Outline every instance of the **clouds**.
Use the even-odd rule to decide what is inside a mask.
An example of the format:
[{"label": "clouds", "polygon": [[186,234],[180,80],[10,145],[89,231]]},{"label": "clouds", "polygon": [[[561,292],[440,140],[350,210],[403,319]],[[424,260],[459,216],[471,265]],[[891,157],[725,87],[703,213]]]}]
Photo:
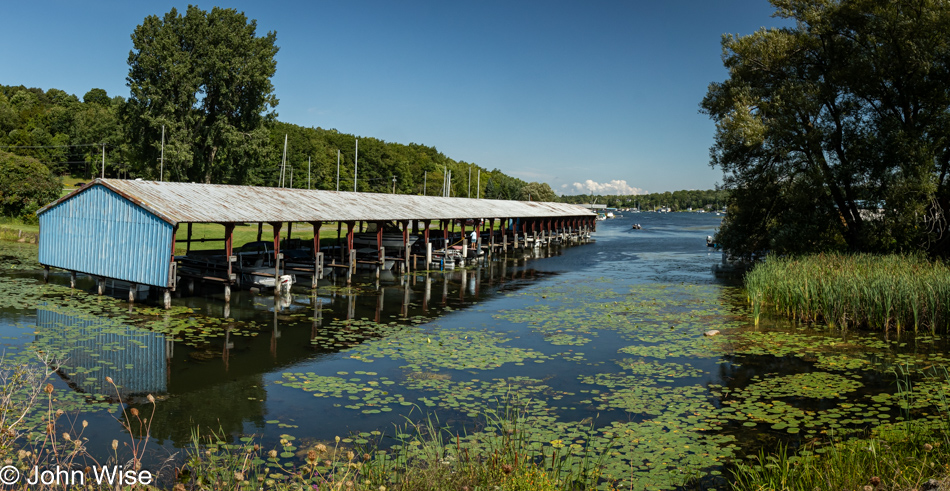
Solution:
[{"label": "clouds", "polygon": [[566,184],[561,186],[565,194],[585,194],[608,195],[633,195],[646,194],[646,190],[629,186],[625,180],[612,180],[606,183],[599,183],[592,180],[587,180],[583,183],[576,182],[571,185]]}]

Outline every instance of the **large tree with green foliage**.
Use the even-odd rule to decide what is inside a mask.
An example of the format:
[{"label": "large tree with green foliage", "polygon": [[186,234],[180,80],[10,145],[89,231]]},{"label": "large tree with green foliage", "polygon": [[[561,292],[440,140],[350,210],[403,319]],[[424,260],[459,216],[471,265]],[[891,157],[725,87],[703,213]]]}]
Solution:
[{"label": "large tree with green foliage", "polygon": [[165,179],[183,181],[254,184],[261,180],[257,174],[261,164],[275,155],[263,123],[277,116],[272,110],[278,103],[271,80],[276,70],[276,33],[256,36],[256,23],[235,10],[216,7],[209,12],[190,5],[183,16],[174,8],[162,17],[148,16],[132,35],[133,47],[128,60],[130,68],[127,83],[132,91],[127,106],[128,130],[136,152],[140,174],[158,178],[162,128],[165,127]]},{"label": "large tree with green foliage", "polygon": [[730,78],[711,85],[700,107],[717,123],[711,164],[724,170],[726,187],[732,189],[729,214],[720,232],[720,243],[738,252],[767,249],[790,252],[836,249],[872,251],[923,250],[946,256],[950,250],[946,214],[950,207],[950,49],[950,3],[940,0],[772,0],[777,16],[795,21],[794,27],[761,30],[747,36],[723,36],[723,59]]}]

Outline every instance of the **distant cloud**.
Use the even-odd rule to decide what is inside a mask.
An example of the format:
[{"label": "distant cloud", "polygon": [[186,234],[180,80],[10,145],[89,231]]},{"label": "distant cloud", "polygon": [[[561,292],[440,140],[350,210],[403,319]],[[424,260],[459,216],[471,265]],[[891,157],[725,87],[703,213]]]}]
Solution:
[{"label": "distant cloud", "polygon": [[646,190],[629,186],[625,180],[615,180],[605,183],[600,183],[590,180],[588,180],[583,183],[576,182],[569,186],[565,184],[561,187],[567,192],[573,191],[573,194],[619,195],[634,195],[647,194]]}]

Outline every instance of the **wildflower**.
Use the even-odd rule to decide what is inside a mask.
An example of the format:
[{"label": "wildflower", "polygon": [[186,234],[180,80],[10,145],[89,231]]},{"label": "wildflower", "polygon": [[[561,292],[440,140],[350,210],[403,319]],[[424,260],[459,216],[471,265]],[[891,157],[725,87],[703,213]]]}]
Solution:
[{"label": "wildflower", "polygon": [[108,375],[105,379],[106,382],[110,384],[114,385],[114,383],[113,379],[109,376]]},{"label": "wildflower", "polygon": [[71,439],[71,437],[68,432],[64,432],[62,436],[63,440],[68,441],[72,440]]},{"label": "wildflower", "polygon": [[65,412],[61,409],[57,409],[57,410],[55,413],[55,417],[57,418],[63,415],[64,413]]},{"label": "wildflower", "polygon": [[348,460],[352,460],[353,459],[355,455],[353,451],[347,451],[347,458]]},{"label": "wildflower", "polygon": [[138,417],[139,413],[139,412],[136,407],[135,409],[134,407],[130,409],[130,414],[134,417]]},{"label": "wildflower", "polygon": [[317,444],[315,448],[317,452],[321,453],[326,453],[328,449],[327,448],[324,444]]},{"label": "wildflower", "polygon": [[366,453],[363,456],[363,460],[365,461],[369,461],[371,458],[370,454]]},{"label": "wildflower", "polygon": [[114,439],[112,442],[111,446],[113,450],[116,450],[118,446],[118,442],[119,443],[117,439]]},{"label": "wildflower", "polygon": [[277,451],[275,450],[271,450],[268,452],[268,456],[273,459],[277,457]]},{"label": "wildflower", "polygon": [[923,445],[923,449],[928,452],[932,450],[933,448],[933,446],[932,445],[928,443]]},{"label": "wildflower", "polygon": [[316,450],[312,449],[310,449],[307,453],[307,458],[306,460],[308,464],[313,465],[314,465],[317,459],[317,454]]},{"label": "wildflower", "polygon": [[186,491],[184,484],[180,483],[178,483],[173,487],[173,491]]},{"label": "wildflower", "polygon": [[880,477],[874,476],[875,477],[871,477],[869,482],[873,485],[876,486],[880,484],[882,482],[881,481]]},{"label": "wildflower", "polygon": [[502,464],[502,469],[503,473],[507,475],[509,474],[513,471],[513,467],[509,464],[504,464],[503,466]]},{"label": "wildflower", "polygon": [[82,423],[82,427],[85,428],[88,426],[88,422],[85,420],[83,420]]},{"label": "wildflower", "polygon": [[149,394],[148,393],[147,399],[149,402],[154,404],[155,403],[155,399],[153,395]]},{"label": "wildflower", "polygon": [[235,480],[239,482],[244,481],[244,476],[243,472],[239,471],[235,471],[234,474],[234,476]]},{"label": "wildflower", "polygon": [[52,393],[54,389],[53,385],[49,383],[47,383],[44,389],[44,391],[48,394],[52,394]]}]

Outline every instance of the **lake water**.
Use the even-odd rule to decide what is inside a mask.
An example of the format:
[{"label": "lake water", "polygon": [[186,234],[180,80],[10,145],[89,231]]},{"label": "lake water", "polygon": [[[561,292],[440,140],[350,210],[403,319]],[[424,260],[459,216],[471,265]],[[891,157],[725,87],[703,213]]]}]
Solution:
[{"label": "lake water", "polygon": [[[519,407],[538,446],[573,445],[607,453],[604,470],[623,487],[670,490],[693,478],[707,485],[720,485],[729,462],[780,441],[792,443],[863,430],[901,419],[895,374],[905,372],[930,395],[913,400],[911,410],[926,413],[948,384],[938,371],[947,364],[942,338],[920,335],[914,342],[875,334],[833,332],[769,318],[755,329],[739,288],[711,274],[722,255],[706,246],[705,236],[713,235],[721,217],[697,213],[629,213],[624,217],[598,223],[593,243],[512,255],[464,270],[422,273],[386,279],[361,278],[352,286],[324,281],[315,296],[302,288],[283,298],[236,291],[227,310],[220,293],[200,291],[175,299],[170,313],[153,301],[128,305],[125,291],[97,298],[89,280],[71,292],[66,273],[55,274],[45,286],[26,246],[10,245],[0,256],[0,336],[7,365],[19,360],[36,361],[38,351],[63,365],[51,378],[57,403],[75,424],[84,419],[91,424],[82,432],[91,455],[109,456],[111,439],[128,440],[117,417],[118,398],[151,415],[148,393],[159,399],[151,427],[150,455],[156,462],[190,445],[194,428],[238,437],[251,434],[267,448],[286,435],[295,436],[301,447],[338,436],[357,443],[373,440],[392,445],[394,427],[435,414],[443,424],[464,433],[480,431],[485,413],[504,407]],[[710,328],[722,331],[720,336],[703,336]],[[109,376],[120,386],[118,390],[104,380]]]}]

